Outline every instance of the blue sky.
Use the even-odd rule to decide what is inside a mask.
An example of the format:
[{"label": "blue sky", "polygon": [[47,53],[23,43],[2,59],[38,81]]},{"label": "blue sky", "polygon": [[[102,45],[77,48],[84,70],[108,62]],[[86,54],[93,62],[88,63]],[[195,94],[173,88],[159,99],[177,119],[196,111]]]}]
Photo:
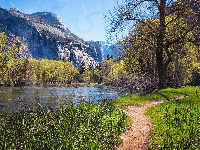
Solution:
[{"label": "blue sky", "polygon": [[105,40],[105,20],[103,19],[103,15],[108,13],[108,10],[113,9],[117,2],[117,0],[1,0],[0,7],[7,9],[16,7],[17,8],[24,13],[29,14],[37,12],[42,12],[46,11],[48,12],[52,12],[58,15],[64,23],[70,30],[72,32],[76,35],[85,40],[88,41],[88,40],[101,41]]}]

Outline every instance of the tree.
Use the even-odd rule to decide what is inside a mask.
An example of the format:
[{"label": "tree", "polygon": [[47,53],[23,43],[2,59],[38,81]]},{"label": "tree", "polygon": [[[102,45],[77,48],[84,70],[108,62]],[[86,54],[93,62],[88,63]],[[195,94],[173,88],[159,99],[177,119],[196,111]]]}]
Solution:
[{"label": "tree", "polygon": [[22,41],[17,37],[13,39],[13,40],[7,37],[5,33],[0,33],[0,73],[0,83],[2,84],[11,85],[15,85],[19,84],[24,80],[26,71],[26,61],[22,59],[18,58],[18,54],[24,49],[25,45],[23,45]]},{"label": "tree", "polygon": [[114,85],[120,85],[120,81],[125,77],[127,76],[127,73],[125,69],[124,68],[125,64],[124,66],[124,62],[123,60],[119,60],[117,61],[113,61],[112,65],[109,72],[107,76],[107,83]]},{"label": "tree", "polygon": [[[169,64],[174,61],[173,56],[177,53],[184,56],[181,52],[184,45],[189,42],[195,43],[196,42],[191,33],[196,33],[198,28],[199,16],[198,17],[199,12],[194,12],[191,8],[190,4],[182,0],[174,1],[176,0],[123,0],[110,14],[109,16],[106,16],[108,25],[107,31],[109,32],[108,37],[112,37],[115,36],[119,38],[120,33],[125,33],[129,32],[130,34],[126,36],[125,45],[129,46],[136,41],[138,42],[137,48],[141,46],[141,48],[147,48],[149,53],[151,53],[155,60],[155,65],[156,73],[158,76],[158,87],[162,88],[166,87],[168,70]],[[168,26],[176,26],[176,29],[173,29],[174,32],[168,31]],[[189,0],[191,2],[195,5],[199,6],[200,5],[197,1]],[[141,36],[142,28],[146,28],[147,34],[142,33],[143,36]],[[140,36],[140,44],[138,41],[138,36]],[[151,21],[152,19],[156,19],[156,21]],[[181,34],[178,30],[177,29],[181,30]],[[174,17],[168,17],[172,15]],[[139,54],[135,55],[138,57]],[[142,52],[145,54],[145,51]],[[178,23],[182,22],[182,24]]]},{"label": "tree", "polygon": [[[138,24],[137,29],[134,29],[140,34],[129,36],[129,41],[131,37],[132,42],[130,44],[126,49],[124,59],[127,72],[133,73],[138,76],[145,76],[147,75],[156,78],[157,77],[155,66],[156,66],[155,51],[156,45],[153,36],[151,35],[151,31],[147,26],[142,24]],[[172,61],[168,64],[167,74],[168,86],[177,86],[186,81],[191,74],[194,69],[193,64],[199,60],[199,47],[191,42],[188,42],[193,36],[192,32],[189,32],[185,38],[178,44],[174,44],[169,47],[169,50],[175,52],[171,56]],[[177,38],[176,36],[183,34],[182,28],[187,27],[187,24],[181,18],[176,20],[173,24],[168,25],[166,28],[166,32],[167,38]],[[156,19],[152,19],[148,21],[156,28],[158,20]],[[165,19],[168,21],[171,20],[176,16],[169,16]],[[165,63],[166,62],[167,54],[163,53]],[[143,39],[149,39],[147,41]],[[176,33],[176,35],[173,34]]]},{"label": "tree", "polygon": [[42,59],[38,60],[34,59],[30,59],[29,62],[28,66],[30,74],[30,78],[31,82],[39,84],[42,83],[52,82],[56,83],[57,82],[62,83],[71,82],[75,77],[78,73],[78,69],[76,68],[75,67],[72,62],[67,61],[53,60]]}]

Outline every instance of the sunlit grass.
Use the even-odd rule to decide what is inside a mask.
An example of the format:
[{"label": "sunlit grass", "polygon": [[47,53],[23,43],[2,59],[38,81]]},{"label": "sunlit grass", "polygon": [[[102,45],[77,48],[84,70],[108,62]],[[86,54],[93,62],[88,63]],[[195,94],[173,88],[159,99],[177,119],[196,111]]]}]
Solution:
[{"label": "sunlit grass", "polygon": [[185,96],[194,95],[196,94],[196,91],[200,92],[200,87],[196,86],[197,87],[193,86],[184,86],[186,87],[175,88],[171,88],[163,89],[157,92],[157,94],[163,95],[162,96],[167,98],[168,99],[176,98],[178,96],[183,96],[181,95]]},{"label": "sunlit grass", "polygon": [[149,115],[153,122],[153,128],[149,145],[149,149],[180,149],[180,150],[184,149],[191,150],[196,149],[194,150],[200,149],[200,115],[199,117],[200,111],[200,98],[196,96],[191,96],[186,98],[167,102],[163,104],[158,105],[148,109],[147,114]]},{"label": "sunlit grass", "polygon": [[132,94],[125,96],[121,96],[114,100],[113,103],[117,106],[123,108],[124,108],[129,105],[139,105],[150,102],[150,101],[155,100],[168,100],[176,98],[180,96],[183,96],[196,95],[196,91],[198,91],[200,94],[200,87],[190,86],[185,86],[187,87],[176,88],[178,89],[172,88],[168,88],[160,90],[157,90],[152,93],[147,94],[143,95],[136,94]]}]

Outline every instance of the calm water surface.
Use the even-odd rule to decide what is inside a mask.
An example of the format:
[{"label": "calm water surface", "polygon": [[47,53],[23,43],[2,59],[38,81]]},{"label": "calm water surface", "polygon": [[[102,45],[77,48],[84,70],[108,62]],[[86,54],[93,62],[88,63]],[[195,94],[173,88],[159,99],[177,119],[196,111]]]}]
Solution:
[{"label": "calm water surface", "polygon": [[78,104],[82,101],[85,101],[97,104],[100,100],[105,99],[110,99],[118,97],[118,96],[122,94],[120,93],[118,88],[103,86],[95,85],[97,86],[89,87],[86,86],[82,87],[76,87],[78,88],[72,87],[62,87],[48,86],[44,87],[36,86],[11,87],[5,87],[1,86],[0,89],[0,111],[5,112],[7,112],[21,110],[32,107],[43,107],[47,106],[58,107],[61,105],[66,104],[70,102],[74,102]]}]

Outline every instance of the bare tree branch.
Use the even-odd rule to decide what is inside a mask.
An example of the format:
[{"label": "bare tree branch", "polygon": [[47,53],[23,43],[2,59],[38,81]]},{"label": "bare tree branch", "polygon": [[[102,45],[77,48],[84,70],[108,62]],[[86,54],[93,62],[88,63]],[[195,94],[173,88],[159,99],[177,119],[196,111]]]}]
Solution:
[{"label": "bare tree branch", "polygon": [[130,16],[130,17],[124,19],[131,21],[129,20],[133,21],[137,21],[143,24],[148,26],[152,31],[152,32],[154,35],[157,31],[152,27],[154,26],[152,26],[147,22],[144,21],[137,18],[134,18]]}]

